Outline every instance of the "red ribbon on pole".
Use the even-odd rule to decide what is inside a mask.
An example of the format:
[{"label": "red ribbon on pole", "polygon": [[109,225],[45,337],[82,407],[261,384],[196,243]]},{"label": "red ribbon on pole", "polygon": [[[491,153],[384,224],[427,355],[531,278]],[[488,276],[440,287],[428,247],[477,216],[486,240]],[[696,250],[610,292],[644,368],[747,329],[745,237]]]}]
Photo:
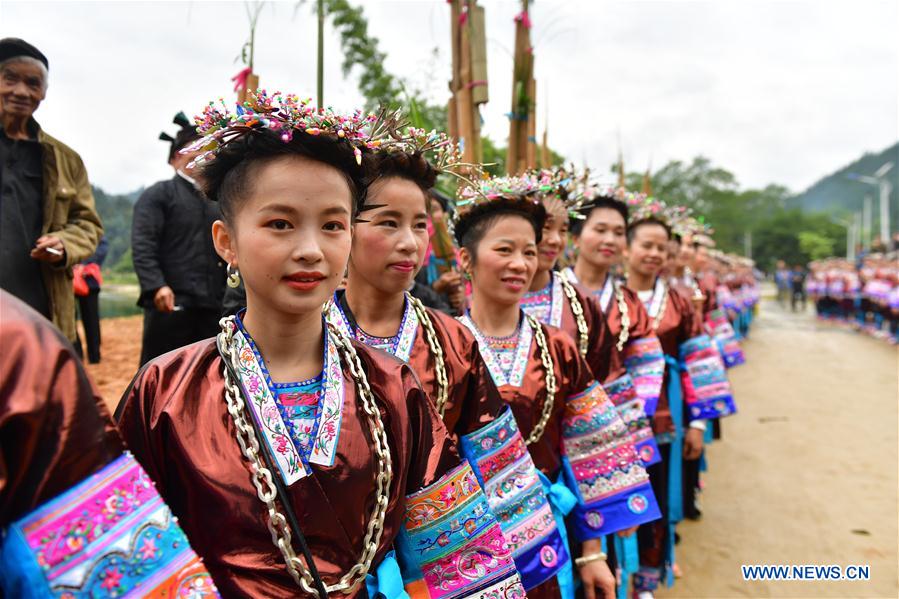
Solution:
[{"label": "red ribbon on pole", "polygon": [[531,22],[527,11],[523,11],[514,17],[515,22],[520,22],[527,29],[531,29]]},{"label": "red ribbon on pole", "polygon": [[246,67],[230,79],[235,82],[234,91],[237,92],[241,90],[246,88],[246,84],[248,76],[252,73],[252,69],[250,67]]}]

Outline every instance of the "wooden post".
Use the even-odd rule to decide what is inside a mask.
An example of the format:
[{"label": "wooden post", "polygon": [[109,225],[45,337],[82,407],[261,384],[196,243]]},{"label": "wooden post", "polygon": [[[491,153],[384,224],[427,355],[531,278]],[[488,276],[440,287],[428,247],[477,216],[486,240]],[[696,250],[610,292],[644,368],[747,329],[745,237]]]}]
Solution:
[{"label": "wooden post", "polygon": [[248,94],[251,91],[255,92],[259,86],[259,76],[251,72],[246,79],[245,86],[238,91],[238,103],[243,104],[247,100]]}]

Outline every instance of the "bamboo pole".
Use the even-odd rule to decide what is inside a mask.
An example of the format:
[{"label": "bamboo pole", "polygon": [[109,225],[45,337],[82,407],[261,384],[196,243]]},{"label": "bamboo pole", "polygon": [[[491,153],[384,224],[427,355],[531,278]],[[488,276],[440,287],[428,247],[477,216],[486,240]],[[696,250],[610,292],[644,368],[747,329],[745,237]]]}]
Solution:
[{"label": "bamboo pole", "polygon": [[450,0],[451,36],[451,78],[449,85],[451,96],[448,106],[448,132],[454,139],[459,139],[460,135],[457,110],[458,99],[457,96],[460,83],[460,76],[459,72],[460,62],[460,51],[459,44],[460,40],[459,21],[461,13],[461,0]]},{"label": "bamboo pole", "polygon": [[477,140],[475,136],[473,108],[471,85],[471,57],[470,20],[466,19],[464,23],[460,24],[459,48],[460,52],[460,66],[459,70],[460,80],[456,103],[460,133],[463,144],[463,161],[470,163],[476,162],[477,148]]},{"label": "bamboo pole", "polygon": [[534,136],[536,131],[532,131],[529,121],[533,118],[534,98],[532,93],[536,86],[533,80],[533,55],[530,41],[529,18],[529,0],[521,0],[522,11],[516,19],[512,101],[506,166],[508,174],[521,174],[530,164],[535,163],[536,155],[532,152],[528,143],[528,136]]},{"label": "bamboo pole", "polygon": [[527,169],[533,169],[537,167],[536,120],[535,110],[536,98],[536,80],[532,77],[529,82],[529,96],[531,100],[529,104],[526,143]]}]

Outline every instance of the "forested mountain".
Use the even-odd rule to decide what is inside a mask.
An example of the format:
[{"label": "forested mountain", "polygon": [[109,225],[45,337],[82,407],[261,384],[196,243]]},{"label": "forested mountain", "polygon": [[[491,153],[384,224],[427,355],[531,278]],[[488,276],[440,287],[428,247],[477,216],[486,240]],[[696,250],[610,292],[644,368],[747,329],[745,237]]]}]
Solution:
[{"label": "forested mountain", "polygon": [[130,247],[133,206],[137,199],[143,191],[143,187],[130,193],[122,195],[113,195],[105,193],[101,188],[94,186],[92,188],[97,209],[103,223],[105,234],[109,243],[109,250],[104,267],[111,270],[130,272],[131,268]]},{"label": "forested mountain", "polygon": [[890,220],[894,230],[899,222],[899,142],[878,153],[867,153],[860,158],[818,181],[807,190],[787,200],[787,206],[798,208],[806,212],[827,212],[837,215],[845,216],[862,210],[865,196],[870,195],[873,199],[873,231],[879,231],[879,190],[874,186],[862,183],[851,179],[850,174],[873,176],[886,162],[893,162],[894,167],[888,174],[892,181],[893,187],[890,200],[891,212]]}]

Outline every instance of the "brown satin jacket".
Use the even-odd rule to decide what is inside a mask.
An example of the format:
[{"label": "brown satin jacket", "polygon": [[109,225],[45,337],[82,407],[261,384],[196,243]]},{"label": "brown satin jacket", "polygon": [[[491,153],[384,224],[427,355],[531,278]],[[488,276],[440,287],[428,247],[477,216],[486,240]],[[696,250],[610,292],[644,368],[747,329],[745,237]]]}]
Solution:
[{"label": "brown satin jacket", "polygon": [[[223,364],[212,338],[157,358],[141,370],[124,396],[118,415],[120,429],[131,450],[153,478],[225,596],[282,597],[301,595],[267,529],[265,506],[257,496],[247,463],[235,438],[234,424],[226,409],[222,372]],[[312,465],[313,473],[288,487],[289,498],[325,583],[332,584],[358,561],[375,494],[373,482],[376,462],[367,422],[359,405],[353,380],[344,364],[344,406],[334,466]],[[383,558],[401,527],[406,495],[430,484],[460,462],[450,437],[410,368],[385,353],[354,343],[381,412],[389,441],[393,475],[385,523],[374,564]],[[356,593],[366,594],[362,584]]]},{"label": "brown satin jacket", "polygon": [[106,406],[87,377],[67,340],[41,315],[7,292],[0,290],[0,338],[2,345],[0,356],[0,529],[75,485],[119,456],[124,448]]}]

